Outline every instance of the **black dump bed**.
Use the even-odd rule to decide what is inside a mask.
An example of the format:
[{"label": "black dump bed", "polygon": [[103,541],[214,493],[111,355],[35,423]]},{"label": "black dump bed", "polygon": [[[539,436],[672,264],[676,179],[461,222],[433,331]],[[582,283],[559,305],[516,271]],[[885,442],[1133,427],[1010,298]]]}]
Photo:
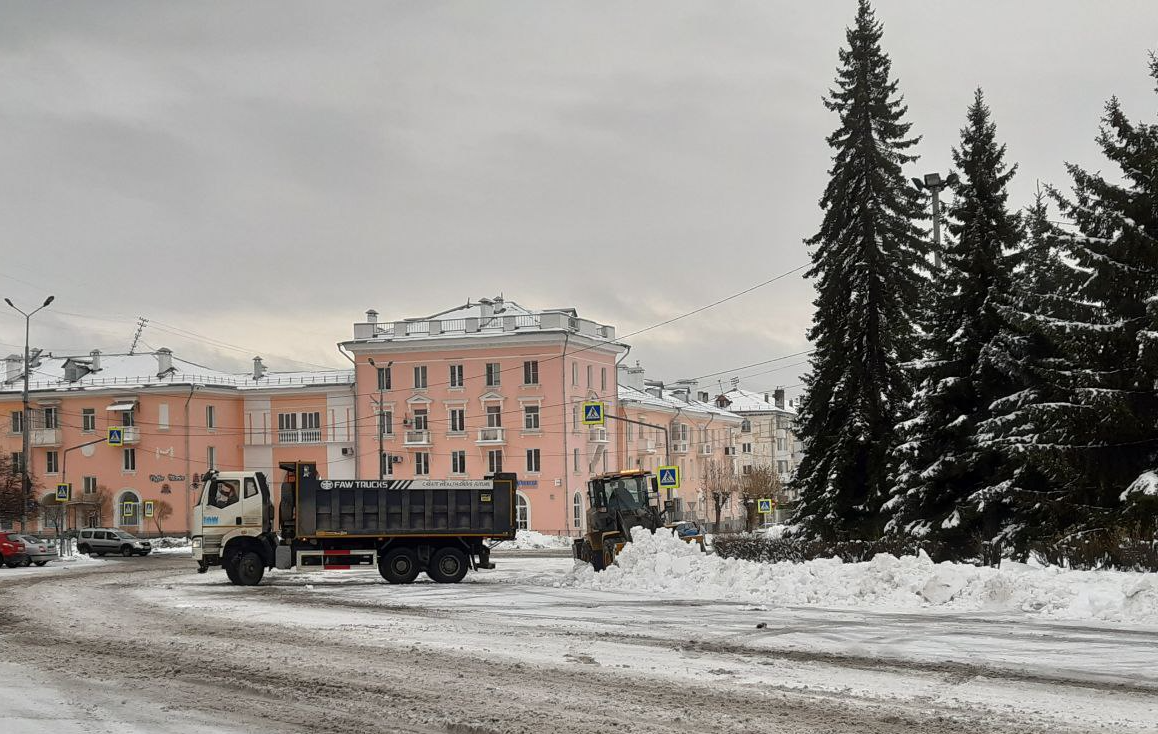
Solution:
[{"label": "black dump bed", "polygon": [[303,463],[297,475],[294,509],[296,537],[334,537],[403,535],[416,536],[475,536],[514,539],[516,530],[514,511],[517,476],[510,473],[501,473],[485,480],[327,480],[319,478]]}]

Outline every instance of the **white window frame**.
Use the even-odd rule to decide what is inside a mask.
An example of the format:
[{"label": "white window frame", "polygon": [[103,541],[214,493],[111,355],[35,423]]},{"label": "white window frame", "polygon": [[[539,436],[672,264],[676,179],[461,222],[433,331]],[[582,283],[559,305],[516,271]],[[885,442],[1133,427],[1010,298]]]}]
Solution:
[{"label": "white window frame", "polygon": [[501,386],[501,363],[497,362],[488,362],[485,366],[485,385],[488,387],[497,387]]},{"label": "white window frame", "polygon": [[541,450],[538,448],[528,448],[526,451],[526,467],[528,473],[541,473]]},{"label": "white window frame", "polygon": [[414,373],[414,389],[426,389],[428,386],[427,369],[426,365],[417,365],[413,367]]},{"label": "white window frame", "polygon": [[503,471],[503,453],[502,449],[493,449],[488,451],[488,466],[490,474],[498,473]]},{"label": "white window frame", "polygon": [[48,450],[46,453],[46,474],[57,474],[60,470],[60,456],[58,451],[54,450]]},{"label": "white window frame", "polygon": [[82,431],[86,433],[91,433],[96,431],[96,412],[94,408],[82,408]]},{"label": "white window frame", "polygon": [[524,367],[523,384],[528,386],[539,385],[539,364],[537,360],[524,360]]},{"label": "white window frame", "polygon": [[451,451],[451,474],[467,474],[466,463],[466,452],[462,450]]},{"label": "white window frame", "polygon": [[135,448],[123,448],[122,461],[122,471],[135,473],[137,470]]},{"label": "white window frame", "polygon": [[429,452],[415,452],[415,476],[430,476],[430,456]]},{"label": "white window frame", "polygon": [[465,425],[465,408],[456,407],[449,409],[449,432],[455,434],[462,434],[466,432]]},{"label": "white window frame", "polygon": [[516,519],[516,526],[518,529],[529,530],[531,525],[531,511],[529,499],[522,491],[516,491],[515,505]]},{"label": "white window frame", "polygon": [[460,388],[464,387],[464,365],[462,363],[449,365],[449,388]]},{"label": "white window frame", "polygon": [[524,430],[531,431],[537,431],[541,430],[541,410],[538,404],[523,405],[524,419]]}]

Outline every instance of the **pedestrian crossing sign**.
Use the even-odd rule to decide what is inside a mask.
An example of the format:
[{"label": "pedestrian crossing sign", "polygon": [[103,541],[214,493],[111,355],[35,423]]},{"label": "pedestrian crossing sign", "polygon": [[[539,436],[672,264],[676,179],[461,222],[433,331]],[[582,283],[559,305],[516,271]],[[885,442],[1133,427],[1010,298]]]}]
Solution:
[{"label": "pedestrian crossing sign", "polygon": [[680,471],[678,466],[662,466],[658,468],[658,487],[662,489],[678,489],[680,486]]},{"label": "pedestrian crossing sign", "polygon": [[152,518],[154,515],[154,500],[146,500],[144,503],[144,516],[147,518]]},{"label": "pedestrian crossing sign", "polygon": [[758,507],[758,512],[762,514],[768,514],[772,512],[775,504],[771,498],[757,499]]},{"label": "pedestrian crossing sign", "polygon": [[71,484],[67,483],[60,483],[56,485],[56,501],[61,502],[68,502],[71,498]]},{"label": "pedestrian crossing sign", "polygon": [[604,406],[602,402],[594,401],[596,402],[584,402],[582,407],[583,413],[583,425],[605,425]]},{"label": "pedestrian crossing sign", "polygon": [[119,427],[112,427],[108,428],[108,434],[107,443],[111,446],[123,446],[123,427],[117,426]]}]

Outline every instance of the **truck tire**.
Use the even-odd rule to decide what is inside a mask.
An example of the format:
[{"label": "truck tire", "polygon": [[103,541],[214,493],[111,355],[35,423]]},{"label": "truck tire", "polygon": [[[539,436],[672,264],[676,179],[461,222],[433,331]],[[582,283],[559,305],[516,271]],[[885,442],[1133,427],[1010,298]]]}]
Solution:
[{"label": "truck tire", "polygon": [[437,550],[432,556],[426,572],[431,579],[439,583],[458,583],[464,578],[469,568],[469,560],[464,552],[457,548],[449,547]]},{"label": "truck tire", "polygon": [[252,586],[258,585],[264,576],[265,566],[260,555],[252,551],[245,551],[239,555],[235,564],[235,571],[239,585]]},{"label": "truck tire", "polygon": [[236,585],[240,585],[241,583],[237,576],[236,572],[235,559],[230,559],[223,563],[222,565],[230,582]]},{"label": "truck tire", "polygon": [[408,584],[413,582],[419,573],[417,557],[412,549],[406,548],[395,548],[388,551],[379,558],[378,566],[381,576],[388,582],[392,584]]}]

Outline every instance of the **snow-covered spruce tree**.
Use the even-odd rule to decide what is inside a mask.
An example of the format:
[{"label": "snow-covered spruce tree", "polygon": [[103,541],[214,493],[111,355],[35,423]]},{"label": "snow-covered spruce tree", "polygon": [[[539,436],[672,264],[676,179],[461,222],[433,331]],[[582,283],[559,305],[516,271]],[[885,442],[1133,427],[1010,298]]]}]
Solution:
[{"label": "snow-covered spruce tree", "polygon": [[825,213],[819,233],[805,242],[812,247],[809,277],[817,279],[816,311],[809,337],[815,347],[801,409],[800,432],[808,448],[794,480],[801,497],[793,521],[800,535],[825,539],[874,538],[883,530],[881,507],[887,499],[890,454],[895,444],[899,412],[911,395],[901,364],[917,357],[916,319],[928,286],[922,275],[928,251],[925,234],[913,223],[924,218],[921,196],[907,184],[900,167],[916,159],[905,152],[919,141],[909,136],[910,123],[902,121],[907,109],[890,74],[891,62],[880,46],[882,29],[867,0],[861,0],[854,26],[846,31],[847,47],[840,50],[836,84],[824,104],[839,115],[839,127],[827,139],[834,152],[831,179],[819,204]]},{"label": "snow-covered spruce tree", "polygon": [[1005,515],[1002,499],[992,488],[1003,472],[1003,455],[996,449],[979,444],[974,434],[979,423],[988,419],[993,400],[1011,394],[1015,375],[1003,336],[1006,331],[1003,305],[1009,295],[1013,262],[1023,235],[1020,215],[1008,210],[1006,188],[1017,167],[1004,163],[1005,147],[996,142],[996,126],[978,88],[953,158],[959,173],[947,222],[950,235],[940,271],[934,273],[934,309],[928,329],[928,355],[913,366],[920,385],[914,399],[915,415],[900,427],[903,440],[897,450],[899,465],[896,484],[887,508],[895,513],[889,527],[905,534],[942,541],[950,554],[967,553],[970,539],[995,537]]},{"label": "snow-covered spruce tree", "polygon": [[[1134,514],[1135,504],[1147,502],[1148,481],[1134,482],[1158,464],[1158,249],[1158,124],[1131,123],[1115,97],[1109,101],[1097,141],[1107,159],[1121,171],[1114,179],[1067,164],[1074,185],[1071,197],[1056,195],[1060,207],[1076,224],[1080,233],[1068,236],[1065,243],[1075,266],[1071,283],[1072,303],[1066,313],[1048,312],[1038,319],[1059,346],[1065,361],[1053,369],[1053,381],[1065,390],[1066,399],[1053,405],[1037,404],[1038,412],[1050,411],[1033,452],[1059,469],[1057,479],[1066,489],[1064,500],[1053,507],[1059,531],[1094,528],[1132,519],[1153,530],[1152,513]],[[1158,58],[1151,56],[1150,73],[1158,83]]]}]

